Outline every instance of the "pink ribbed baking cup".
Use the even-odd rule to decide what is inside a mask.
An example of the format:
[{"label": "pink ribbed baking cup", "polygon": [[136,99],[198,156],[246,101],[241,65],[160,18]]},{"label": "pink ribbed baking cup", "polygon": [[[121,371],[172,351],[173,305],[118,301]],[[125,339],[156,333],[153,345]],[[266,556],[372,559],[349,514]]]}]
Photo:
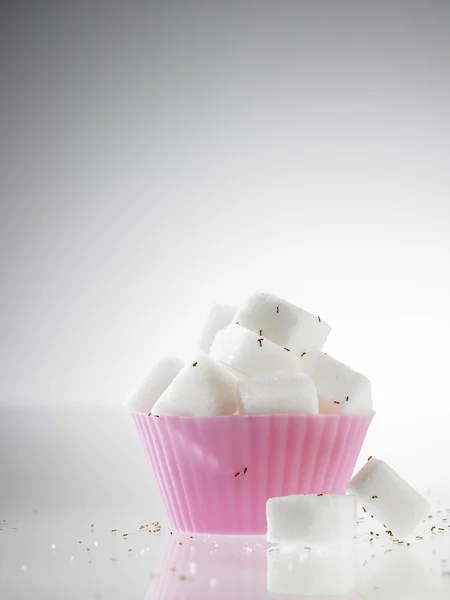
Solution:
[{"label": "pink ribbed baking cup", "polygon": [[266,532],[266,502],[268,498],[293,494],[328,493],[345,493],[373,414],[357,416],[315,415],[261,415],[206,417],[154,417],[134,412],[133,417],[148,460],[157,482],[172,527],[180,531],[203,533],[262,534]]}]

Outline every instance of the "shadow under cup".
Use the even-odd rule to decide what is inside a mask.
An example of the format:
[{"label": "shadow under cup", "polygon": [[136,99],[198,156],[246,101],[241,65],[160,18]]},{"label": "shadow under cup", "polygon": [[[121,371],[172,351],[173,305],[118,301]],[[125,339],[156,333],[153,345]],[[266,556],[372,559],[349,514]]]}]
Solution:
[{"label": "shadow under cup", "polygon": [[154,475],[171,524],[174,529],[187,532],[229,534],[266,534],[266,502],[269,498],[294,494],[345,493],[373,415],[254,415],[203,417],[150,416],[133,412],[132,417],[137,429],[147,458]]}]

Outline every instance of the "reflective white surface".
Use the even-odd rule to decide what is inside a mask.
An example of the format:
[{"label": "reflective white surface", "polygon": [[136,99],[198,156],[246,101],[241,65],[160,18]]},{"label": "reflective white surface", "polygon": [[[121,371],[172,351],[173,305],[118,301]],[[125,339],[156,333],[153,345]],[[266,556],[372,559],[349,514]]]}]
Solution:
[{"label": "reflective white surface", "polygon": [[401,544],[388,536],[382,526],[361,512],[357,538],[350,546],[318,549],[297,548],[288,552],[270,548],[264,537],[207,536],[172,533],[137,439],[127,415],[114,416],[104,411],[57,411],[53,410],[1,411],[0,418],[0,597],[4,600],[82,600],[188,600],[212,598],[241,599],[324,598],[331,596],[347,600],[366,599],[412,600],[450,597],[450,489],[446,491],[443,484],[426,493],[433,507],[430,514],[414,533]]},{"label": "reflective white surface", "polygon": [[164,526],[161,532],[147,519],[135,515],[111,511],[95,512],[86,508],[75,511],[27,512],[12,520],[7,518],[1,525],[0,537],[2,596],[5,600],[32,598],[46,600],[91,598],[95,600],[160,600],[222,598],[226,599],[322,598],[333,596],[346,600],[373,598],[391,599],[450,598],[450,530],[439,514],[434,513],[433,523],[444,525],[446,531],[431,533],[427,523],[423,524],[422,540],[412,536],[409,546],[396,544],[385,533],[370,543],[369,533],[362,532],[351,547],[318,550],[299,548],[286,553],[279,549],[271,549],[263,537],[206,536],[172,533]]}]

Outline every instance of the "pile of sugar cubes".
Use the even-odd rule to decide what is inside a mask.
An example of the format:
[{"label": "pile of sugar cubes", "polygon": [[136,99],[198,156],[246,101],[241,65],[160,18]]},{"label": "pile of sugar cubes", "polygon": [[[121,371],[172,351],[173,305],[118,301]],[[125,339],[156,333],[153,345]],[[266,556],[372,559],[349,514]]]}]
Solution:
[{"label": "pile of sugar cubes", "polygon": [[255,293],[238,308],[215,304],[209,315],[200,338],[198,351],[187,364],[173,356],[165,356],[158,360],[127,404],[131,411],[149,413],[156,416],[212,416],[262,414],[335,414],[355,415],[372,413],[372,403],[370,382],[366,377],[321,351],[332,328],[324,320],[276,296],[266,293]]},{"label": "pile of sugar cubes", "polygon": [[[159,358],[126,404],[129,410],[156,416],[186,416],[190,417],[277,414],[363,415],[373,413],[370,380],[322,351],[331,328],[324,320],[272,294],[256,292],[239,307],[215,305],[208,316],[194,357],[186,364],[174,355]],[[297,495],[269,499],[267,503],[268,541],[280,544],[291,544],[296,542],[319,543],[353,538],[356,532],[357,514],[357,499],[369,514],[380,521],[391,535],[407,536],[421,520],[429,508],[428,503],[384,462],[371,458],[350,483],[348,495],[327,494]]]},{"label": "pile of sugar cubes", "polygon": [[423,497],[382,460],[371,457],[364,466],[353,478],[348,487],[348,494],[324,494],[294,495],[268,499],[266,506],[266,513],[268,526],[267,538],[270,542],[289,547],[301,543],[313,545],[347,542],[356,537],[357,521],[357,500],[365,512],[383,525],[386,535],[391,537],[394,541],[400,541],[411,533],[423,519],[429,510],[430,503]]}]

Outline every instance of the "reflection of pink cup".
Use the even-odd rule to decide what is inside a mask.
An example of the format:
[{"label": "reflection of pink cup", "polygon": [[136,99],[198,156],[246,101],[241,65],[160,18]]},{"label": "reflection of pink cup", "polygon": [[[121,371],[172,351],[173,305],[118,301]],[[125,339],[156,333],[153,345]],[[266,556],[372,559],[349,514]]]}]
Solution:
[{"label": "reflection of pink cup", "polygon": [[207,536],[176,533],[168,537],[163,553],[151,576],[145,600],[248,600],[252,598],[259,600],[287,600],[291,599],[312,600],[361,600],[353,591],[356,582],[356,544],[348,544],[325,547],[321,550],[306,551],[299,547],[290,553],[266,551],[269,545],[262,537],[220,536]]},{"label": "reflection of pink cup", "polygon": [[265,504],[268,498],[293,494],[322,493],[345,493],[373,414],[357,416],[335,415],[266,415],[199,417],[154,417],[134,412],[133,418],[173,528],[181,531],[215,533],[262,534],[266,532]]},{"label": "reflection of pink cup", "polygon": [[190,536],[184,534],[176,533],[167,540],[163,554],[152,575],[145,600],[209,600],[213,598],[217,600],[243,600],[268,598],[266,588],[266,548],[268,544],[260,538],[245,538],[230,536]]}]

